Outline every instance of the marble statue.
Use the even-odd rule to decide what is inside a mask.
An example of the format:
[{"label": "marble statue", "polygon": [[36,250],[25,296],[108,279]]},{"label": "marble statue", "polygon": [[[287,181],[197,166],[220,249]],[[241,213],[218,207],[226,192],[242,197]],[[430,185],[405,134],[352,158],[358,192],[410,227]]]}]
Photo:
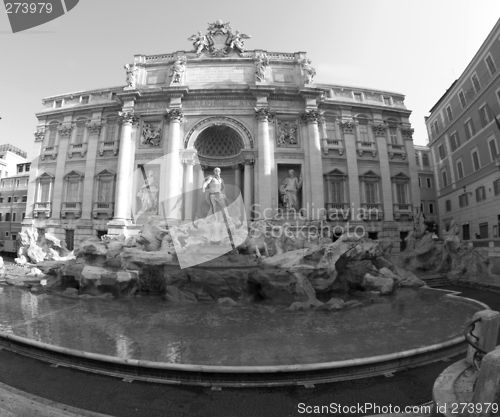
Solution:
[{"label": "marble statue", "polygon": [[316,70],[309,64],[311,64],[311,60],[307,59],[305,59],[301,61],[301,64],[304,75],[304,82],[305,84],[309,84],[313,83],[314,78],[316,74]]},{"label": "marble statue", "polygon": [[149,123],[144,123],[142,133],[144,139],[141,143],[142,145],[155,146],[159,146],[161,139],[161,126],[155,126]]},{"label": "marble statue", "polygon": [[137,75],[138,69],[135,63],[131,66],[127,63],[124,67],[126,71],[126,80],[127,86],[126,88],[132,89],[136,89]]},{"label": "marble statue", "polygon": [[218,221],[224,221],[216,214],[221,211],[226,209],[226,198],[224,194],[224,188],[225,188],[223,180],[220,175],[222,170],[218,167],[214,169],[214,175],[207,177],[203,184],[202,189],[203,193],[209,192],[206,196],[206,200],[209,204],[212,212],[216,217]]},{"label": "marble statue", "polygon": [[144,183],[141,187],[137,195],[141,202],[141,206],[140,213],[149,212],[156,212],[158,207],[158,198],[159,188],[153,175],[153,171],[149,170],[147,179],[145,177]]},{"label": "marble statue", "polygon": [[204,49],[208,49],[209,47],[209,43],[206,35],[203,35],[201,31],[198,31],[198,33],[194,35],[193,35],[187,40],[193,41],[193,45],[194,49],[195,50],[198,57],[199,57]]},{"label": "marble statue", "polygon": [[186,68],[187,58],[186,56],[182,56],[177,59],[172,66],[170,75],[172,76],[171,84],[181,84],[182,82],[182,77],[184,73]]},{"label": "marble statue", "polygon": [[250,39],[250,36],[243,34],[241,34],[237,29],[234,33],[230,33],[230,35],[227,41],[229,48],[235,49],[239,51],[240,52],[244,52],[245,50],[244,43],[244,39]]},{"label": "marble statue", "polygon": [[260,55],[256,64],[255,74],[257,83],[258,82],[264,82],[265,80],[265,76],[266,70],[269,64],[269,59],[265,53],[264,55]]},{"label": "marble statue", "polygon": [[297,192],[301,189],[302,185],[302,175],[300,174],[299,178],[294,176],[294,170],[290,168],[289,173],[289,177],[286,178],[282,184],[279,189],[282,199],[282,201],[286,211],[297,210],[299,209],[298,204]]}]

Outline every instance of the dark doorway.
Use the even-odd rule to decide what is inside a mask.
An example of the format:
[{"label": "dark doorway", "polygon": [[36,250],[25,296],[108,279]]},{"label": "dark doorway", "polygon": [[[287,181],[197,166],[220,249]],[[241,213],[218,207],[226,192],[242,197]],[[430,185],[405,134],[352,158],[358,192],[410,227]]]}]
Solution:
[{"label": "dark doorway", "polygon": [[408,232],[400,232],[400,251],[404,251],[406,249],[407,245],[405,239],[408,235]]},{"label": "dark doorway", "polygon": [[486,239],[489,237],[488,228],[488,223],[482,223],[480,224],[479,225],[479,234],[481,237],[481,239]]},{"label": "dark doorway", "polygon": [[467,223],[462,225],[462,230],[463,240],[470,240],[470,233],[469,224]]},{"label": "dark doorway", "polygon": [[68,250],[72,251],[74,248],[74,230],[66,230],[66,245],[68,249]]},{"label": "dark doorway", "polygon": [[378,232],[368,232],[368,238],[372,240],[377,240],[378,238]]},{"label": "dark doorway", "polygon": [[102,231],[98,230],[97,232],[97,236],[98,238],[102,238],[103,236],[107,234],[107,231]]}]

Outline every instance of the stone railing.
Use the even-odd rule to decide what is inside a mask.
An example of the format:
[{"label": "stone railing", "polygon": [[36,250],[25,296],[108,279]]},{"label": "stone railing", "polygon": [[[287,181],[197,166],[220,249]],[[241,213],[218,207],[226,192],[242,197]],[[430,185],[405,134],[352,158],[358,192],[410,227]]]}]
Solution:
[{"label": "stone railing", "polygon": [[61,213],[61,217],[64,218],[69,214],[74,214],[76,218],[77,217],[81,216],[82,208],[81,210],[82,204],[81,202],[63,202],[62,205]]},{"label": "stone railing", "polygon": [[361,141],[356,141],[357,147],[357,151],[359,156],[363,156],[364,152],[370,152],[374,158],[377,154],[377,152],[376,148],[375,143],[371,142]]},{"label": "stone railing", "polygon": [[393,205],[394,215],[394,219],[398,221],[401,217],[401,215],[402,215],[406,216],[409,220],[413,218],[413,213],[412,204],[408,203],[404,203],[406,204],[395,204]]},{"label": "stone railing", "polygon": [[47,156],[50,156],[55,160],[57,156],[58,152],[58,147],[57,145],[53,145],[51,146],[47,146],[43,148],[42,147],[42,151],[40,155],[41,160],[44,161]]},{"label": "stone railing", "polygon": [[344,151],[343,143],[342,140],[332,139],[323,139],[322,142],[322,146],[324,154],[326,155],[330,149],[334,150],[338,150],[339,154],[339,155],[343,155]]},{"label": "stone railing", "polygon": [[99,213],[100,214],[106,214],[109,218],[113,218],[114,208],[114,203],[112,202],[94,202],[92,213],[94,218],[98,218]]},{"label": "stone railing", "polygon": [[34,212],[34,216],[37,217],[41,213],[45,214],[48,217],[50,217],[51,211],[51,202],[37,202],[35,203]]},{"label": "stone railing", "polygon": [[383,220],[383,205],[380,203],[362,203],[360,213],[355,215],[366,221],[371,220]]},{"label": "stone railing", "polygon": [[401,155],[402,159],[406,159],[406,153],[404,145],[398,144],[393,144],[389,143],[388,146],[388,153],[391,159],[397,154]]}]

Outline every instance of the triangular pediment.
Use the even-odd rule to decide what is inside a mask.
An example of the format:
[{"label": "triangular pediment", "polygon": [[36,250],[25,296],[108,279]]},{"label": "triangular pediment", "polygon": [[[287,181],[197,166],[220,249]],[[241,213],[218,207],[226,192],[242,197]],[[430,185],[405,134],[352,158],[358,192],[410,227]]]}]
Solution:
[{"label": "triangular pediment", "polygon": [[104,170],[100,172],[96,175],[97,177],[108,176],[115,176],[116,174],[115,172],[107,169],[104,169]]},{"label": "triangular pediment", "polygon": [[370,170],[366,172],[359,177],[372,177],[379,178],[379,175]]},{"label": "triangular pediment", "polygon": [[329,176],[346,176],[346,174],[338,169],[336,167],[335,169],[331,171],[324,175]]},{"label": "triangular pediment", "polygon": [[83,178],[84,176],[85,175],[77,171],[73,170],[65,175],[64,178],[73,177],[78,177]]},{"label": "triangular pediment", "polygon": [[406,173],[401,172],[391,178],[394,180],[406,180],[406,181],[410,180],[410,177],[405,174]]},{"label": "triangular pediment", "polygon": [[46,172],[45,172],[37,178],[42,179],[54,179],[55,177],[55,176]]}]

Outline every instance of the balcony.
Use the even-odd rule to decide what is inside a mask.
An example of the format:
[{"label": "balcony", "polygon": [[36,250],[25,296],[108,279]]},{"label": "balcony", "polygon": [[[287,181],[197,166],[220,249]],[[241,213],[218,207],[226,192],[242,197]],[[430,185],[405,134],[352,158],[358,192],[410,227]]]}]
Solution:
[{"label": "balcony", "polygon": [[394,219],[396,220],[400,220],[403,215],[403,220],[408,220],[413,219],[413,212],[412,205],[410,204],[394,204],[393,208],[394,212]]},{"label": "balcony", "polygon": [[53,146],[49,146],[42,148],[42,151],[40,157],[43,162],[47,156],[51,156],[54,161],[57,157],[58,151],[58,146],[56,145],[51,145]]},{"label": "balcony", "polygon": [[338,150],[339,155],[343,155],[344,151],[344,149],[343,144],[341,140],[331,139],[324,139],[323,138],[322,143],[323,152],[326,156],[331,148],[333,150]]},{"label": "balcony", "polygon": [[404,145],[398,144],[388,144],[388,153],[390,158],[393,159],[396,154],[402,155],[401,156],[401,157],[404,161],[406,158],[406,153]]},{"label": "balcony", "polygon": [[87,144],[85,143],[75,143],[77,144],[72,144],[70,145],[70,149],[68,152],[68,157],[71,158],[72,158],[73,154],[76,153],[80,153],[80,154],[82,158],[86,156],[85,155],[87,150]]},{"label": "balcony", "polygon": [[64,218],[69,214],[73,214],[76,217],[80,217],[82,212],[82,203],[80,202],[63,202],[61,212],[61,217]]},{"label": "balcony", "polygon": [[359,157],[363,156],[364,152],[370,152],[374,158],[377,154],[376,146],[375,148],[375,143],[371,142],[359,141],[356,142],[357,146],[357,150]]},{"label": "balcony", "polygon": [[113,154],[116,156],[118,152],[118,142],[116,141],[103,141],[105,142],[101,142],[101,146],[99,150],[99,156],[103,156],[105,151],[113,151]]},{"label": "balcony", "polygon": [[106,214],[108,218],[112,218],[114,213],[114,203],[110,202],[95,202],[93,206],[93,210],[92,211],[94,219],[97,219],[99,214]]},{"label": "balcony", "polygon": [[34,216],[38,218],[39,214],[43,214],[47,217],[50,217],[51,213],[51,202],[37,202],[35,203],[34,212]]},{"label": "balcony", "polygon": [[350,211],[348,203],[325,203],[325,207],[328,220],[345,220],[345,221],[349,220]]},{"label": "balcony", "polygon": [[363,203],[359,214],[357,214],[358,219],[368,221],[373,220],[378,221],[383,220],[383,205],[380,203]]}]

